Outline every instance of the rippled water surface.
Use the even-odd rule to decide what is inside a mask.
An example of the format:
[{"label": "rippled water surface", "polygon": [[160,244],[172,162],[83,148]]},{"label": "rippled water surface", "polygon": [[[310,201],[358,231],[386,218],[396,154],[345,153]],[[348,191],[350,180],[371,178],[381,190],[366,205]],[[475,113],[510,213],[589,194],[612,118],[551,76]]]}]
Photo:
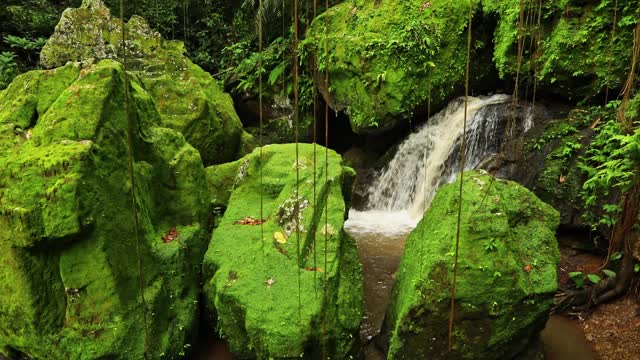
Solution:
[{"label": "rippled water surface", "polygon": [[382,324],[386,307],[388,303],[393,283],[407,237],[418,222],[405,211],[390,212],[373,210],[361,212],[352,209],[349,213],[349,218],[345,225],[345,229],[357,242],[359,255],[363,266],[365,306],[365,316],[361,330],[361,336],[366,341],[377,335]]}]

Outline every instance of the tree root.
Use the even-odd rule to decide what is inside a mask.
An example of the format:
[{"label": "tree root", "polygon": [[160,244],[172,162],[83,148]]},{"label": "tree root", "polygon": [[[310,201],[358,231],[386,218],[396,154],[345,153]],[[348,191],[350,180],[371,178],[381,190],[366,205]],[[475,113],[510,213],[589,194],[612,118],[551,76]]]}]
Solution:
[{"label": "tree root", "polygon": [[626,253],[623,257],[619,272],[614,277],[601,280],[598,284],[581,289],[569,290],[562,290],[556,296],[552,312],[556,313],[576,311],[585,311],[601,304],[615,299],[625,294],[630,287],[634,276],[634,266],[635,260],[633,256]]}]

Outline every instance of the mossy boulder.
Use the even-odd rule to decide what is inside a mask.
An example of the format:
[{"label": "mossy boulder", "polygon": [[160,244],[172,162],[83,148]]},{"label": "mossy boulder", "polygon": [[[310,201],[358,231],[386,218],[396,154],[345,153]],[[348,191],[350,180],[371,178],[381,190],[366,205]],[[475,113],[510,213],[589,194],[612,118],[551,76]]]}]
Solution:
[{"label": "mossy boulder", "polygon": [[466,173],[464,178],[462,212],[452,352],[448,352],[448,327],[453,268],[460,179],[455,183],[443,186],[438,192],[425,216],[408,238],[392,293],[392,300],[387,312],[383,332],[386,336],[389,359],[509,359],[521,351],[536,333],[543,328],[557,286],[556,269],[560,254],[554,233],[559,222],[559,214],[525,188],[513,182],[495,179],[480,172]]},{"label": "mossy boulder", "polygon": [[[330,150],[328,154],[328,174],[325,169],[325,148],[316,145],[316,178],[314,187],[314,144],[299,144],[299,159],[296,163],[296,144],[264,146],[261,158],[259,149],[234,164],[235,170],[227,209],[213,236],[204,261],[203,270],[205,278],[204,292],[207,306],[220,335],[228,342],[231,350],[240,358],[280,359],[289,358],[319,358],[324,350],[329,358],[345,358],[354,351],[363,310],[362,277],[355,241],[342,230],[346,212],[345,198],[348,199],[354,171],[342,164],[341,156]],[[261,204],[265,222],[261,225],[246,223],[249,217],[259,221]],[[296,167],[299,173],[299,183],[296,182]],[[295,196],[298,185],[299,197]]]},{"label": "mossy boulder", "polygon": [[[136,78],[130,82],[126,99],[124,73],[120,64],[111,60],[104,60],[97,64],[83,67],[71,63],[53,70],[29,72],[19,76],[0,97],[0,293],[0,355],[43,359],[93,359],[102,358],[143,359],[147,339],[150,358],[178,357],[190,341],[196,320],[200,290],[200,264],[210,237],[206,176],[199,153],[176,131],[164,127],[152,98]],[[134,153],[133,166],[138,226],[136,231],[132,202],[125,99],[129,105]]]},{"label": "mossy boulder", "polygon": [[[536,77],[538,90],[578,101],[586,98],[597,98],[609,91],[609,98],[613,98],[624,85],[631,67],[634,29],[639,15],[637,0],[602,1],[596,0],[547,2],[542,4],[537,0],[482,0],[481,4],[486,14],[496,16],[499,22],[494,35],[495,49],[495,63],[501,77],[505,79],[515,79],[518,74],[518,37],[521,36],[523,46],[521,60],[519,77],[521,86],[532,81]],[[522,5],[524,20],[520,25],[520,9]]]},{"label": "mossy boulder", "polygon": [[[324,99],[336,110],[344,110],[349,116],[352,128],[356,133],[379,132],[394,126],[399,121],[408,120],[416,113],[426,113],[429,106],[433,109],[442,107],[460,91],[464,82],[466,58],[466,33],[469,5],[467,1],[431,0],[387,0],[381,1],[357,0],[342,3],[330,9],[314,20],[304,46],[311,46],[304,53],[317,55],[318,83]],[[482,62],[476,52],[480,53],[484,43],[479,41],[473,55],[476,63]],[[324,84],[324,70],[329,69],[329,84]],[[325,55],[325,41],[328,41],[328,59]],[[491,65],[491,59],[487,58],[486,64]]]},{"label": "mossy boulder", "polygon": [[[242,146],[243,136],[242,125],[234,109],[231,97],[223,91],[210,74],[191,62],[186,55],[186,50],[182,42],[163,39],[159,33],[152,30],[142,17],[133,16],[125,26],[128,70],[137,77],[144,88],[152,97],[161,116],[163,126],[173,129],[183,134],[189,143],[199,151],[205,165],[227,162],[236,159]],[[46,68],[60,67],[70,61],[88,63],[122,56],[122,23],[120,19],[111,16],[109,9],[100,0],[84,0],[81,8],[65,10],[55,32],[41,51],[41,64]]]}]

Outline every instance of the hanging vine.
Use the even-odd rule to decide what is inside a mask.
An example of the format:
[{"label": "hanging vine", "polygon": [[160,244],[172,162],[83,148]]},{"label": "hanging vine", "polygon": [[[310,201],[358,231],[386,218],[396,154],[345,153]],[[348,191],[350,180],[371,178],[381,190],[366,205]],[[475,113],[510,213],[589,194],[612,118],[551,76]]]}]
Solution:
[{"label": "hanging vine", "polygon": [[[608,61],[607,70],[608,68],[608,74],[611,70],[612,60],[612,56],[614,48],[616,33],[617,22],[618,8],[618,0],[615,0],[614,9],[613,22],[611,34],[610,39],[609,50],[611,54],[610,55]],[[609,98],[609,92],[610,90],[608,80],[605,89],[605,100],[604,104],[607,105]]]},{"label": "hanging vine", "polygon": [[[324,171],[325,179],[325,209],[324,213],[325,217],[324,222],[324,266],[323,295],[324,313],[322,327],[322,358],[327,359],[326,353],[327,341],[327,328],[328,308],[326,305],[328,302],[328,279],[327,272],[328,256],[327,252],[328,244],[328,219],[329,180],[328,176],[329,166],[329,158],[328,154],[329,140],[329,104],[325,101],[324,118],[325,132],[324,136],[325,148],[325,167]],[[329,90],[329,49],[328,26],[328,18],[324,17],[324,50],[325,65],[324,81],[325,85]],[[325,0],[325,8],[329,9],[329,0]]]},{"label": "hanging vine", "polygon": [[124,112],[127,129],[128,170],[131,187],[131,208],[133,216],[138,278],[138,283],[143,316],[145,335],[145,346],[144,355],[145,359],[150,358],[150,340],[147,315],[147,305],[144,293],[144,277],[140,243],[140,228],[137,208],[135,170],[134,167],[134,125],[129,112],[129,80],[127,70],[127,54],[126,31],[124,13],[124,0],[120,0],[120,17],[122,22],[121,27],[122,36],[121,41],[121,46],[122,52],[121,59],[123,75],[124,99]]},{"label": "hanging vine", "polygon": [[259,57],[258,61],[259,79],[259,141],[260,175],[260,228],[261,240],[263,252],[265,247],[264,226],[264,202],[263,198],[264,190],[264,186],[263,169],[264,165],[263,158],[263,18],[262,14],[263,10],[263,0],[259,0],[259,23],[258,27],[259,39]]},{"label": "hanging vine", "polygon": [[638,22],[634,31],[633,41],[632,56],[630,70],[623,89],[621,93],[622,97],[622,101],[618,113],[618,118],[624,130],[628,132],[631,132],[633,128],[632,120],[625,116],[628,103],[634,90],[636,70],[640,56],[640,22]]},{"label": "hanging vine", "polygon": [[470,0],[469,5],[467,43],[467,58],[466,62],[464,112],[463,123],[463,131],[460,158],[461,160],[461,170],[459,175],[460,181],[458,203],[458,208],[455,245],[454,258],[453,281],[450,297],[450,311],[449,320],[448,343],[448,350],[452,351],[453,335],[453,331],[455,312],[455,301],[457,280],[460,236],[462,215],[463,188],[464,176],[464,170],[466,159],[466,142],[469,89],[470,66],[472,31],[473,1]]},{"label": "hanging vine", "polygon": [[[295,136],[296,192],[296,208],[300,210],[299,182],[300,180],[299,170],[300,166],[299,165],[299,72],[298,55],[299,33],[299,18],[298,14],[299,8],[299,4],[298,0],[294,0],[294,30],[293,53],[293,69],[294,75],[293,79],[294,95],[294,116]],[[301,324],[302,320],[301,315],[301,264],[300,229],[299,221],[300,217],[296,216],[297,257],[298,283],[298,319]]]},{"label": "hanging vine", "polygon": [[[312,79],[313,87],[312,85],[313,113],[313,131],[312,133],[313,139],[313,200],[314,206],[317,206],[317,196],[316,189],[317,183],[316,179],[317,173],[317,95],[318,97],[316,86],[316,66],[315,62],[317,57],[317,52],[314,46],[312,61],[310,65],[312,72]],[[317,270],[317,259],[316,232],[314,232],[312,241],[313,257],[313,268]],[[313,19],[317,18],[318,5],[317,0],[313,0]],[[317,298],[317,286],[316,271],[314,271],[314,293]]]}]

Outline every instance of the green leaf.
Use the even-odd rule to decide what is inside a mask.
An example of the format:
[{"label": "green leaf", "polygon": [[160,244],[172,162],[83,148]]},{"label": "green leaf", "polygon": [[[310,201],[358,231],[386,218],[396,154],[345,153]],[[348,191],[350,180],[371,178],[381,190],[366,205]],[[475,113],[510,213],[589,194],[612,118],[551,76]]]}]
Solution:
[{"label": "green leaf", "polygon": [[616,261],[621,259],[623,255],[623,253],[621,252],[616,252],[612,254],[611,259],[612,261]]},{"label": "green leaf", "polygon": [[573,280],[576,285],[576,288],[581,289],[584,285],[585,275],[581,272],[571,272],[570,274],[569,272],[569,277]]},{"label": "green leaf", "polygon": [[285,62],[282,62],[271,71],[268,80],[269,85],[274,85],[284,72],[286,64]]},{"label": "green leaf", "polygon": [[569,277],[572,279],[580,277],[584,277],[584,274],[582,272],[578,271],[576,272],[571,272],[569,273]]},{"label": "green leaf", "polygon": [[601,277],[595,274],[588,274],[587,277],[589,281],[595,284],[597,284],[601,281]]},{"label": "green leaf", "polygon": [[616,277],[616,273],[613,271],[606,269],[604,270],[603,271],[603,272],[607,277],[612,278]]}]

